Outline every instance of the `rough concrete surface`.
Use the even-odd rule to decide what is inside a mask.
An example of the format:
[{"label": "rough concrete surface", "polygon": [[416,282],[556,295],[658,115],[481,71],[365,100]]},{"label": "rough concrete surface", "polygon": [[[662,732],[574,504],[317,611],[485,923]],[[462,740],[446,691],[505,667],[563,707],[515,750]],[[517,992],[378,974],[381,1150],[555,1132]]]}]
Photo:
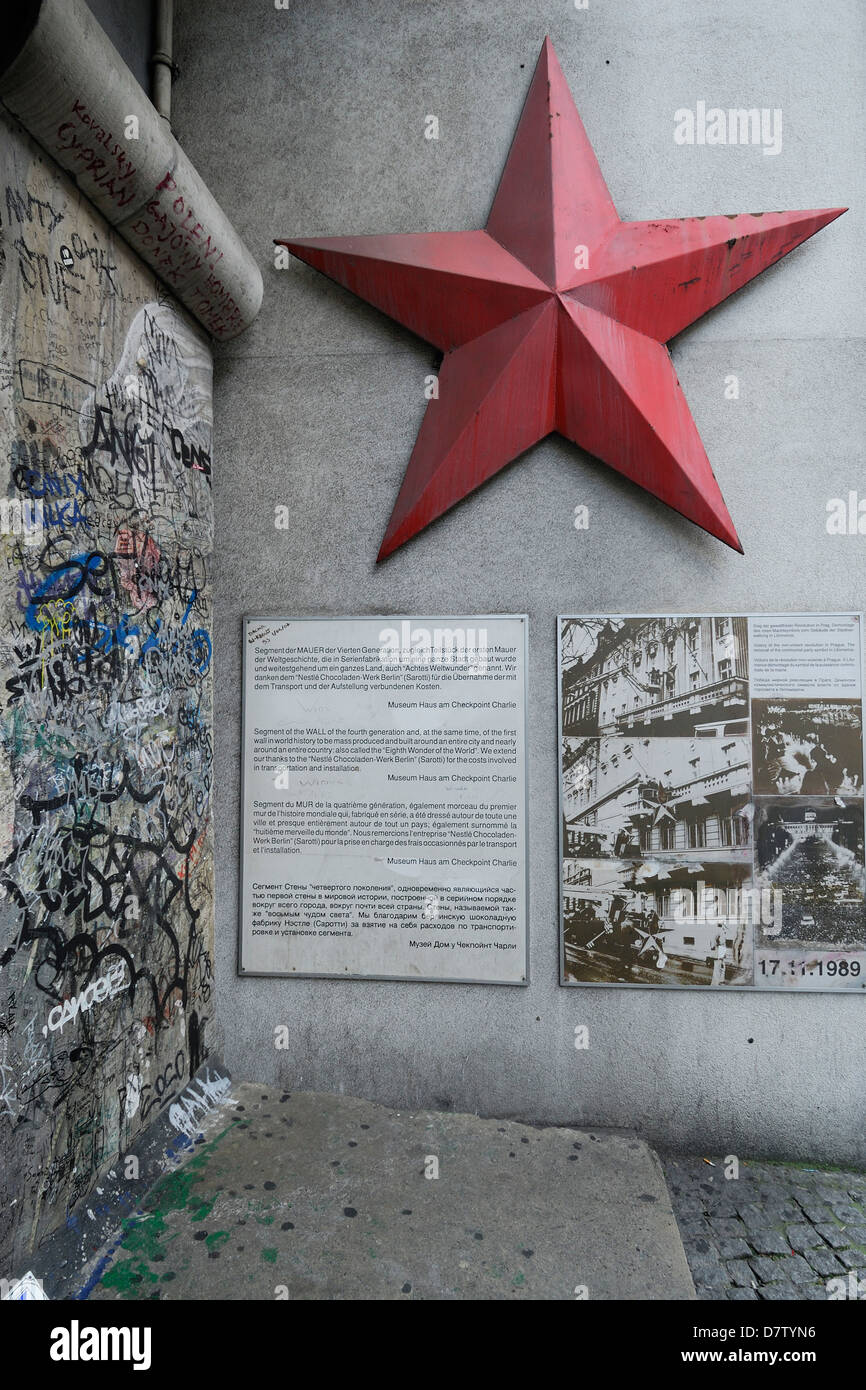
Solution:
[{"label": "rough concrete surface", "polygon": [[[826,534],[826,501],[863,487],[863,353],[864,77],[866,11],[858,1],[763,0],[696,6],[693,0],[618,0],[579,11],[567,0],[442,0],[441,4],[307,0],[282,11],[257,3],[179,1],[174,109],[179,138],[261,264],[267,290],[258,322],[217,356],[215,389],[217,974],[226,1059],[232,1071],[293,1089],[342,1090],[400,1108],[448,1109],[551,1123],[624,1127],[684,1152],[736,1152],[857,1164],[866,1158],[866,1034],[863,999],[559,987],[555,619],[557,613],[860,609],[863,605],[866,537]],[[530,984],[528,989],[236,978],[241,615],[264,611],[274,614],[527,612],[530,617]],[[549,32],[622,218],[847,205],[852,210],[674,341],[672,358],[746,552],[738,556],[561,439],[546,440],[378,568],[373,563],[425,409],[424,378],[437,364],[431,348],[300,263],[275,270],[272,238],[483,227],[544,35]],[[700,100],[726,107],[782,108],[783,148],[775,157],[753,147],[677,146],[673,113]],[[440,140],[424,140],[426,114],[439,115]],[[274,529],[275,505],[290,506],[290,529]],[[589,506],[589,531],[574,530],[575,505]],[[590,1049],[574,1050],[575,1025],[589,1026]],[[291,1049],[273,1049],[274,1027],[287,1025]],[[729,373],[739,376],[739,399],[724,397]]]},{"label": "rough concrete surface", "polygon": [[89,7],[145,91],[150,91],[151,72],[150,61],[154,46],[153,33],[153,0],[86,0]]},{"label": "rough concrete surface", "polygon": [[461,1114],[396,1112],[362,1100],[315,1093],[287,1093],[249,1083],[236,1086],[229,1101],[211,1113],[193,1154],[157,1184],[109,1257],[91,1299],[171,1299],[462,1300],[692,1299],[694,1289],[659,1161],[648,1145],[627,1135],[530,1126]]}]

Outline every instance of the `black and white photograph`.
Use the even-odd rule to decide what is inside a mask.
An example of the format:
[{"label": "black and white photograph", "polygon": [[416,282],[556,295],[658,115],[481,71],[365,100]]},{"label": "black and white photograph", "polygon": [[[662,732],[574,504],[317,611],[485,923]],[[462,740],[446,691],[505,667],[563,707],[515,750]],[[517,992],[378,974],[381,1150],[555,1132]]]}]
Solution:
[{"label": "black and white photograph", "polygon": [[723,856],[715,852],[698,861],[674,856],[648,858],[637,861],[564,859],[562,887],[564,983],[687,986],[751,985],[753,926],[762,906],[751,888],[751,855]]},{"label": "black and white photograph", "polygon": [[829,948],[861,948],[866,947],[866,921],[864,917],[864,820],[862,800],[837,798],[790,801],[782,798],[757,798],[755,818],[756,872],[758,885],[781,895],[781,928],[761,932],[762,943],[777,941]]},{"label": "black and white photograph", "polygon": [[754,790],[757,795],[822,796],[863,796],[862,706],[860,700],[753,699],[751,712],[754,767]]},{"label": "black and white photograph", "polygon": [[578,617],[561,619],[560,642],[562,734],[569,737],[626,736],[640,733],[647,736],[704,738],[746,735],[748,728],[748,624],[743,616],[714,616]]},{"label": "black and white photograph", "polygon": [[664,851],[694,854],[716,849],[737,850],[751,845],[750,749],[748,739],[741,736],[722,738],[665,738],[633,736],[562,740],[563,852],[566,857],[627,858]]}]

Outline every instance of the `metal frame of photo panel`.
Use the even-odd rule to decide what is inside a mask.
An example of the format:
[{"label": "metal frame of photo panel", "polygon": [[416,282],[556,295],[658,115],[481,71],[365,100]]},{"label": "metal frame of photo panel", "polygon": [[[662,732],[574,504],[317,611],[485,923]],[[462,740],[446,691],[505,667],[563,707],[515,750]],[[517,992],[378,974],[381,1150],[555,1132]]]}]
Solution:
[{"label": "metal frame of photo panel", "polygon": [[[558,923],[559,986],[563,988],[612,989],[640,989],[741,994],[746,993],[794,997],[807,993],[831,994],[842,997],[862,997],[866,991],[866,968],[858,989],[841,989],[832,985],[803,984],[793,987],[755,984],[742,985],[680,984],[616,981],[579,981],[566,978],[565,965],[563,866],[564,862],[563,823],[564,792],[561,749],[564,736],[562,726],[562,644],[563,624],[584,619],[601,619],[704,618],[743,617],[749,622],[749,680],[748,715],[750,754],[752,737],[751,727],[752,669],[751,619],[788,619],[795,617],[849,617],[858,619],[860,638],[860,678],[861,722],[866,701],[864,689],[864,663],[863,614],[857,611],[823,612],[751,612],[729,608],[715,612],[587,613],[557,614],[556,633],[557,708],[556,746],[557,771]],[[864,777],[862,799],[866,810],[866,736],[863,740]],[[751,849],[753,878],[756,871],[756,848],[753,840]],[[866,967],[866,944],[863,945],[863,962]],[[753,959],[757,947],[753,937]],[[864,915],[866,915],[866,896],[864,896]],[[750,780],[754,776],[750,763]]]}]

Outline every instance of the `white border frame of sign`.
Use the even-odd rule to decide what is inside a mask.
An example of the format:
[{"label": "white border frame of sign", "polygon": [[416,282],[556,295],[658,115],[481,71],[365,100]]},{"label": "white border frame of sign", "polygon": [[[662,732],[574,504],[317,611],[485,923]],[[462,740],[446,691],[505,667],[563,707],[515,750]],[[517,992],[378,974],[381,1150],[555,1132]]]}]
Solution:
[{"label": "white border frame of sign", "polygon": [[[531,982],[530,969],[530,776],[529,753],[529,615],[525,613],[431,614],[358,614],[308,614],[243,615],[242,625],[241,722],[239,813],[238,932],[236,977],[241,978],[287,979],[415,984],[485,986],[512,988],[527,988]],[[453,620],[459,616],[495,620],[515,620],[523,623],[524,785],[524,868],[525,890],[524,947],[524,977],[520,980],[459,979],[418,976],[330,974],[272,971],[250,971],[243,968],[244,831],[246,722],[247,624],[262,623],[318,621],[366,621],[388,623],[425,619],[430,621]]]},{"label": "white border frame of sign", "polygon": [[[558,922],[559,986],[564,989],[633,990],[665,991],[684,994],[712,993],[733,996],[755,993],[765,997],[799,997],[805,994],[827,994],[837,998],[866,997],[866,980],[862,980],[860,991],[813,985],[790,989],[757,985],[686,985],[566,980],[565,973],[563,922],[563,797],[561,748],[562,736],[562,675],[561,652],[562,623],[584,618],[724,617],[764,618],[801,616],[828,617],[857,617],[860,627],[861,692],[861,725],[864,760],[864,814],[866,810],[866,691],[864,687],[864,616],[862,611],[850,610],[833,612],[790,610],[786,612],[765,612],[729,607],[715,612],[594,613],[590,612],[559,614],[556,621],[557,721],[556,727],[558,859]],[[749,739],[751,748],[751,666],[752,654],[750,641],[749,658]]]}]

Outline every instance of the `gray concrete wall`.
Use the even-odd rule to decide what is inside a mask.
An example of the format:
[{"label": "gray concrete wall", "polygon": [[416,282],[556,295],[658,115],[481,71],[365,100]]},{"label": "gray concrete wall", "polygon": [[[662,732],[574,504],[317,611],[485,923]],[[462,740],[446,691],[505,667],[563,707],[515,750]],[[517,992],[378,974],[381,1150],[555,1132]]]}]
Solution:
[{"label": "gray concrete wall", "polygon": [[[251,330],[219,352],[216,389],[217,835],[217,969],[228,1062],[236,1075],[375,1098],[391,1105],[464,1109],[537,1120],[630,1126],[659,1143],[713,1151],[864,1161],[866,1038],[863,998],[567,989],[557,986],[556,612],[862,608],[865,537],[826,534],[826,500],[863,485],[863,71],[866,40],[861,0],[807,1],[592,0],[584,11],[563,0],[451,0],[442,4],[300,0],[284,11],[264,3],[181,0],[176,50],[185,74],[175,104],[188,151],[260,261],[266,280],[265,309]],[[531,988],[522,989],[235,978],[241,623],[244,612],[352,612],[528,611],[531,616]],[[306,268],[273,269],[272,237],[470,228],[483,226],[544,34],[549,31],[623,218],[848,205],[852,211],[682,336],[673,349],[676,367],[747,553],[737,556],[560,439],[550,438],[377,570],[373,562],[424,410],[423,380],[436,361],[431,349]],[[676,146],[674,111],[704,98],[709,105],[782,108],[783,149],[774,157],[752,147]],[[273,1050],[274,1027],[289,1024],[292,1050]],[[590,506],[590,531],[573,529],[576,504]],[[424,140],[425,115],[440,117],[440,141]],[[274,529],[275,505],[291,507],[291,529]],[[590,1050],[573,1047],[577,1023],[590,1025]],[[739,400],[723,395],[728,373],[740,377]]]},{"label": "gray concrete wall", "polygon": [[151,73],[150,60],[153,49],[153,0],[87,0],[88,6],[144,90],[150,94],[151,86]]}]

